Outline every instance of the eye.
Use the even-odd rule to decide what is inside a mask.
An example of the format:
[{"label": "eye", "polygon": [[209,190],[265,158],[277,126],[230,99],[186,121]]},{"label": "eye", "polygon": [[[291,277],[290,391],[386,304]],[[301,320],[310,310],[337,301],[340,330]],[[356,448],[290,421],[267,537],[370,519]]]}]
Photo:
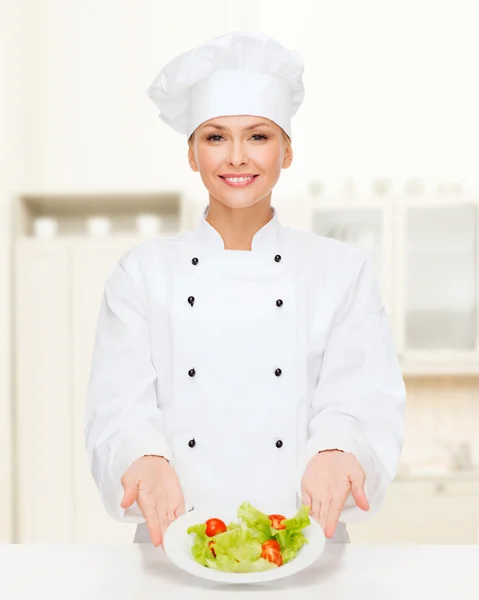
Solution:
[{"label": "eye", "polygon": [[[218,134],[212,134],[207,137],[207,141],[212,141],[216,142],[220,141],[225,138]],[[251,138],[255,140],[253,141],[260,141],[268,139],[267,135],[261,134],[254,134]]]},{"label": "eye", "polygon": [[[222,136],[221,136],[217,134],[211,134],[211,135],[207,137],[207,141],[211,140],[216,141],[220,141],[218,140],[222,139]],[[213,139],[215,138],[220,138],[218,139]]]}]

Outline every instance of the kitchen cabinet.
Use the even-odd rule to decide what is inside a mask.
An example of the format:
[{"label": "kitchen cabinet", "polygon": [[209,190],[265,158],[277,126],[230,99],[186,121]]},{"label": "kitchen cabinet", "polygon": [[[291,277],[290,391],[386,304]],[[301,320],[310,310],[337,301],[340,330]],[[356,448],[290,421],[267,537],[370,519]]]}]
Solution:
[{"label": "kitchen cabinet", "polygon": [[394,319],[394,280],[393,276],[394,268],[393,262],[394,256],[392,249],[393,229],[392,206],[379,200],[360,201],[355,204],[349,204],[340,198],[336,201],[330,199],[326,202],[312,206],[311,214],[311,228],[314,233],[339,240],[360,250],[370,259],[375,270],[383,301],[390,320]]},{"label": "kitchen cabinet", "polygon": [[479,374],[479,197],[457,196],[403,196],[381,193],[358,197],[346,192],[336,197],[322,194],[310,199],[308,207],[310,231],[337,239],[358,248],[370,258],[376,271],[384,304],[389,320],[404,375],[418,375],[453,374],[462,375]]},{"label": "kitchen cabinet", "polygon": [[[120,258],[133,247],[151,237],[173,237],[180,230],[195,226],[197,216],[194,204],[174,193],[139,194],[45,194],[32,193],[18,199],[15,205],[14,284],[15,436],[15,475],[14,540],[22,542],[81,542],[132,541],[135,525],[113,521],[104,508],[89,469],[84,442],[84,418],[87,388],[97,321],[106,281]],[[111,234],[101,238],[88,233],[91,216],[108,216]],[[149,235],[137,233],[138,217],[143,215],[158,217],[161,233]],[[54,237],[41,237],[37,219],[45,217],[56,224]]]},{"label": "kitchen cabinet", "polygon": [[380,511],[368,522],[348,524],[348,529],[352,542],[369,543],[408,543],[431,544],[472,544],[479,543],[479,479],[461,480],[446,477],[431,481],[411,480],[393,482],[388,489],[385,502]]},{"label": "kitchen cabinet", "polygon": [[104,240],[46,241],[24,240],[17,242],[15,255],[16,263],[15,297],[16,313],[15,349],[17,490],[16,542],[74,542],[132,541],[135,525],[116,522],[107,515],[89,470],[83,439],[86,393],[96,324],[105,283],[120,257],[137,243],[138,239],[126,238],[122,240]]},{"label": "kitchen cabinet", "polygon": [[57,242],[40,244],[25,241],[16,245],[15,254],[15,379],[15,417],[16,463],[14,471],[16,478],[16,541],[44,541],[61,542],[70,540],[73,532],[73,515],[72,492],[73,475],[70,449],[72,430],[72,414],[70,369],[71,365],[70,348],[71,341],[69,280],[70,258],[67,244]]},{"label": "kitchen cabinet", "polygon": [[454,201],[437,199],[433,202],[404,199],[402,203],[398,224],[396,249],[399,268],[397,272],[397,343],[407,373],[429,368],[444,372],[448,370],[471,371],[479,372],[479,279],[478,275],[479,259],[478,201],[465,199]]}]

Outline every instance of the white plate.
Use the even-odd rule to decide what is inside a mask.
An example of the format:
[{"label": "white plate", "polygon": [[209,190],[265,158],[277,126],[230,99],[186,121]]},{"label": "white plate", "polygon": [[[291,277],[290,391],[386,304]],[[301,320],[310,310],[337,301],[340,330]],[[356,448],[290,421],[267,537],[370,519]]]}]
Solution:
[{"label": "white plate", "polygon": [[[320,555],[324,549],[325,541],[324,533],[318,523],[310,517],[311,524],[302,531],[309,543],[304,545],[293,560],[280,567],[263,572],[245,573],[228,573],[205,567],[196,562],[191,553],[191,547],[195,538],[194,534],[187,535],[187,530],[189,526],[205,522],[212,517],[219,518],[226,523],[237,519],[236,510],[227,510],[195,509],[181,516],[170,525],[165,533],[163,545],[166,553],[174,564],[185,571],[201,578],[218,582],[236,584],[267,582],[283,578],[295,574],[311,565]],[[283,513],[288,519],[295,515]]]}]

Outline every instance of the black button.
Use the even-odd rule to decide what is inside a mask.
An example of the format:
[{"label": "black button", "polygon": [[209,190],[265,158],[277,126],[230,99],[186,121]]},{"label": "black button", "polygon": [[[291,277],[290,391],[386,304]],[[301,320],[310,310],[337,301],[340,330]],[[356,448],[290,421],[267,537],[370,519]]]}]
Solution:
[{"label": "black button", "polygon": [[193,368],[188,371],[188,375],[191,377],[194,377],[196,373],[195,369]]},{"label": "black button", "polygon": [[282,370],[278,368],[278,369],[275,370],[275,375],[279,377],[282,373]]},{"label": "black button", "polygon": [[279,440],[276,441],[276,447],[278,448],[282,448],[283,444],[283,441],[279,439]]},{"label": "black button", "polygon": [[195,447],[196,443],[195,439],[190,439],[192,440],[189,440],[188,444],[190,448],[191,448]]},{"label": "black button", "polygon": [[192,262],[192,264],[196,266],[199,262],[199,259],[195,257],[194,257],[191,262]]},{"label": "black button", "polygon": [[195,299],[193,296],[190,296],[188,299],[188,303],[192,306],[194,305]]},{"label": "black button", "polygon": [[283,304],[283,303],[282,299],[278,299],[276,302],[277,307],[281,307]]},{"label": "black button", "polygon": [[282,255],[276,255],[274,259],[276,262],[280,262],[282,257],[280,256]]}]

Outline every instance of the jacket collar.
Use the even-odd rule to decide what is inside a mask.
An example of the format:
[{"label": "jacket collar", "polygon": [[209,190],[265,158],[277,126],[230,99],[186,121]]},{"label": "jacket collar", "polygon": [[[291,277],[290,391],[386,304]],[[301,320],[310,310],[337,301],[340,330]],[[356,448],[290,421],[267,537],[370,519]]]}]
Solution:
[{"label": "jacket collar", "polygon": [[280,225],[276,209],[272,206],[272,218],[262,228],[257,231],[252,240],[251,251],[235,250],[224,249],[224,242],[220,234],[206,219],[210,205],[206,205],[195,229],[197,238],[206,249],[213,252],[255,254],[276,254],[278,251]]}]

